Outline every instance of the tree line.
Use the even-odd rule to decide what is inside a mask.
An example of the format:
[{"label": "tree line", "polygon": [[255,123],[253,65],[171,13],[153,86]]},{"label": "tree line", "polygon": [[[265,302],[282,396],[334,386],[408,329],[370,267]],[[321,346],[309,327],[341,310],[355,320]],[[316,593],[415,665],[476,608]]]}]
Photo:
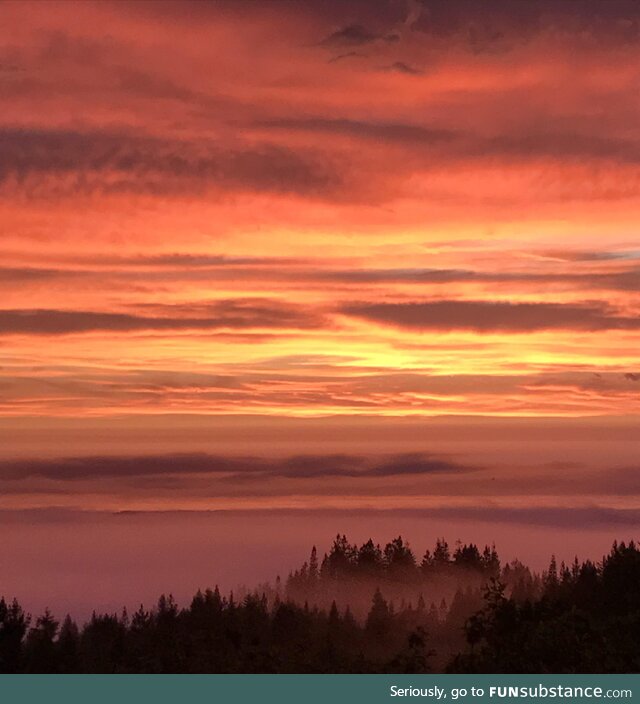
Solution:
[{"label": "tree line", "polygon": [[163,595],[151,610],[142,606],[134,613],[96,614],[80,627],[69,615],[60,622],[48,611],[33,619],[16,600],[0,599],[0,673],[264,673],[431,672],[640,672],[640,552],[635,543],[616,543],[600,562],[584,561],[557,565],[554,557],[543,574],[535,574],[518,560],[502,566],[494,546],[458,545],[452,550],[443,538],[419,560],[400,536],[382,548],[371,540],[358,547],[339,534],[321,561],[314,547],[308,560],[285,580],[239,595],[222,595],[218,588],[197,592],[188,606],[179,608],[172,596]]}]

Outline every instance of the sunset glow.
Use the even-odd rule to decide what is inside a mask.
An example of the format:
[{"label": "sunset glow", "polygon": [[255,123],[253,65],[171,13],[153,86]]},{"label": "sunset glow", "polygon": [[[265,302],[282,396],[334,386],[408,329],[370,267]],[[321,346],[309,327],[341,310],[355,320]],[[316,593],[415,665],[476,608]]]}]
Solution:
[{"label": "sunset glow", "polygon": [[0,369],[0,511],[419,510],[486,519],[548,525],[562,508],[574,512],[576,526],[640,524],[638,456],[640,405],[640,120],[640,14],[636,3],[499,3],[408,1],[124,2],[4,2],[0,7]]}]

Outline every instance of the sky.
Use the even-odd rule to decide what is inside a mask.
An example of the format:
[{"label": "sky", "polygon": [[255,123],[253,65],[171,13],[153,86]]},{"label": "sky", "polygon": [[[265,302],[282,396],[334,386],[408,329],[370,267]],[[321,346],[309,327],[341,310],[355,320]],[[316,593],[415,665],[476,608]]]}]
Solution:
[{"label": "sky", "polygon": [[[276,527],[267,554],[297,558],[303,544],[358,519],[383,541],[393,537],[383,511],[426,516],[429,539],[446,519],[470,539],[488,527],[523,558],[540,553],[541,536],[568,527],[584,538],[575,544],[586,556],[614,537],[630,537],[640,524],[640,234],[640,7],[632,0],[498,2],[401,0],[13,2],[0,5],[0,520],[20,532],[19,548],[43,547],[38,531],[44,520],[50,537],[93,520],[105,546],[117,532],[106,517],[132,511],[157,525],[166,516],[225,512],[255,540],[267,515]],[[292,512],[309,517],[291,551],[284,526]],[[64,532],[46,550],[86,555]],[[34,574],[18,569],[15,588],[29,589]],[[229,573],[229,543],[217,570]],[[241,579],[271,576],[248,569]]]}]

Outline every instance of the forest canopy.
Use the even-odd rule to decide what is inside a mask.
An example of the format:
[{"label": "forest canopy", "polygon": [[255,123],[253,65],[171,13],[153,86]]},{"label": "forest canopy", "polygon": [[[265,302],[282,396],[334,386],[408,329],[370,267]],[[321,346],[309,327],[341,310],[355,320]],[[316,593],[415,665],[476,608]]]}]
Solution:
[{"label": "forest canopy", "polygon": [[460,543],[451,548],[443,537],[419,559],[401,535],[382,547],[370,539],[358,547],[339,534],[321,559],[313,546],[308,561],[282,579],[247,592],[223,595],[217,587],[197,592],[188,606],[180,607],[171,595],[161,595],[153,609],[142,606],[133,613],[94,614],[81,626],[68,615],[60,621],[48,610],[36,617],[27,614],[17,599],[0,598],[0,673],[363,673],[382,672],[419,673],[431,671],[508,673],[640,672],[640,551],[634,541],[616,543],[602,560],[557,564],[555,556],[540,575],[517,560],[502,565],[495,547]]}]

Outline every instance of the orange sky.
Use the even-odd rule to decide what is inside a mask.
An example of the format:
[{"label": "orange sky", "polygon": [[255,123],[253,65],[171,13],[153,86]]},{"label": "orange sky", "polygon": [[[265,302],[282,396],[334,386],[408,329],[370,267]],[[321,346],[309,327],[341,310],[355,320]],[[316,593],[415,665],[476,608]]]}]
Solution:
[{"label": "orange sky", "polygon": [[344,0],[240,2],[3,2],[0,11],[0,427],[6,438],[0,465],[0,508],[159,509],[359,507],[477,509],[490,499],[498,510],[574,508],[640,514],[636,432],[640,410],[640,119],[640,7],[626,0],[510,3],[453,2]]}]

